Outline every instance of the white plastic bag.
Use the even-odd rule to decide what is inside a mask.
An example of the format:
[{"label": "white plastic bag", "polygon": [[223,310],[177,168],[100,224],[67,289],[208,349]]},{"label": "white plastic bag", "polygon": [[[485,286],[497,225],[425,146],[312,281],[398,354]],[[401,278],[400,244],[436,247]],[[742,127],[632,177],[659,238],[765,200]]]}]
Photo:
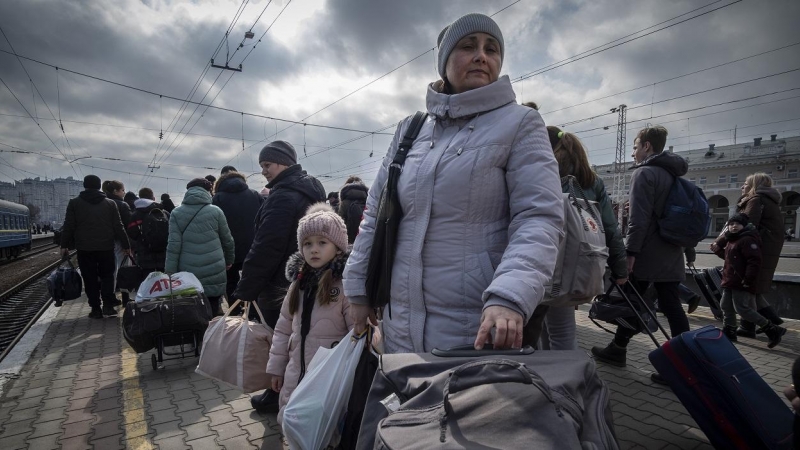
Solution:
[{"label": "white plastic bag", "polygon": [[152,299],[175,296],[179,296],[196,295],[204,292],[203,287],[195,275],[189,272],[178,272],[171,275],[156,271],[149,274],[140,285],[136,294],[135,301],[138,303]]},{"label": "white plastic bag", "polygon": [[339,436],[334,434],[344,416],[350,396],[356,368],[364,347],[365,339],[354,339],[352,329],[333,349],[319,348],[311,362],[305,376],[291,396],[283,412],[282,429],[291,449],[296,450],[316,450],[323,449],[330,445],[337,445]]}]

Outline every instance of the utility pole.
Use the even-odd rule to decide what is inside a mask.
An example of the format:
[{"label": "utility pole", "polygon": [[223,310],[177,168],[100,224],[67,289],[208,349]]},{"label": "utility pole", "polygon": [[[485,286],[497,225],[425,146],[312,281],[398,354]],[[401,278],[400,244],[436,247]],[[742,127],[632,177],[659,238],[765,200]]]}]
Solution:
[{"label": "utility pole", "polygon": [[610,112],[618,112],[617,139],[616,153],[614,165],[614,177],[612,191],[612,197],[618,204],[618,223],[621,228],[623,224],[624,203],[627,197],[625,190],[625,164],[626,130],[626,105],[622,104],[617,108],[612,108]]}]

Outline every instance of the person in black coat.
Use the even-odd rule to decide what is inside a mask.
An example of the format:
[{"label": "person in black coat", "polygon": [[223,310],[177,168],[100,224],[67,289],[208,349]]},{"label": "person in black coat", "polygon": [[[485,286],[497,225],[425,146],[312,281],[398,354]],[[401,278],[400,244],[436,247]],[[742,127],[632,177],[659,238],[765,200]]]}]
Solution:
[{"label": "person in black coat", "polygon": [[225,166],[233,170],[223,171],[214,188],[215,193],[212,200],[212,204],[218,206],[225,214],[235,245],[235,257],[233,265],[227,271],[227,280],[226,295],[229,306],[233,304],[233,294],[238,284],[243,263],[251,247],[255,234],[255,219],[261,205],[265,199],[257,192],[248,187],[245,176],[229,166]]},{"label": "person in black coat", "polygon": [[148,188],[143,188],[140,192],[141,197],[134,202],[135,209],[126,225],[126,231],[131,241],[135,256],[136,261],[143,270],[144,276],[148,275],[154,271],[164,272],[166,257],[166,247],[161,251],[153,251],[144,243],[142,227],[145,219],[153,210],[161,210],[166,217],[166,221],[169,222],[169,212],[166,211],[161,204],[155,202],[153,192]]},{"label": "person in black coat", "polygon": [[171,199],[168,193],[163,193],[161,196],[161,204],[164,210],[168,212],[169,213],[171,213],[175,208],[176,207],[174,203]]},{"label": "person in black coat", "polygon": [[[129,206],[129,210],[132,212],[135,208],[134,202],[138,199],[138,197],[134,192],[130,191],[124,195],[123,199],[128,206]],[[124,224],[127,225],[127,223]]]},{"label": "person in black coat", "polygon": [[339,194],[339,202],[338,213],[343,219],[347,227],[348,241],[351,245],[358,234],[360,223],[362,219],[368,193],[368,188],[358,176],[350,176],[346,181]]},{"label": "person in black coat", "polygon": [[70,200],[67,207],[61,239],[61,251],[64,258],[69,258],[69,249],[77,249],[78,263],[83,280],[84,288],[91,310],[89,317],[99,319],[117,314],[114,308],[116,300],[114,293],[114,274],[115,266],[114,245],[117,240],[124,250],[128,251],[129,244],[116,203],[108,198],[101,190],[101,179],[94,175],[87,175],[84,179],[83,185],[85,189],[77,197]]},{"label": "person in black coat", "polygon": [[[286,141],[275,141],[266,145],[260,152],[259,162],[271,192],[261,205],[255,220],[255,238],[243,263],[241,279],[231,298],[256,302],[263,314],[268,326],[274,328],[279,317],[282,301],[289,284],[285,274],[285,267],[289,257],[298,250],[297,237],[298,223],[312,204],[325,201],[326,195],[323,185],[315,178],[307,174],[297,162],[296,150]],[[273,408],[277,410],[278,394],[268,388],[264,393],[251,398],[251,403],[256,410],[265,411]],[[251,308],[251,315],[256,313]]]}]

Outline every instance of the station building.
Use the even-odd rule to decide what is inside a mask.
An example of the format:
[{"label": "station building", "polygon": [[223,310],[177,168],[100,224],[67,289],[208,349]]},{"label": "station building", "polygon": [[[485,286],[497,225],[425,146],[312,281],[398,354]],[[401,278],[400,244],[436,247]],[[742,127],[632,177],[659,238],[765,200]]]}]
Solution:
[{"label": "station building", "polygon": [[[708,237],[716,236],[723,228],[728,218],[735,213],[737,203],[741,194],[740,188],[748,175],[757,172],[764,172],[773,178],[774,186],[781,194],[781,210],[784,216],[784,229],[794,230],[796,236],[800,236],[800,222],[796,219],[800,207],[800,136],[780,138],[776,135],[771,135],[768,140],[759,137],[747,142],[722,146],[711,144],[706,147],[676,153],[688,161],[689,169],[685,177],[703,189],[708,200],[712,216]],[[593,166],[611,195],[614,177],[613,163]],[[627,198],[633,162],[627,162],[625,174],[625,196]],[[673,151],[671,146],[664,151]]]}]

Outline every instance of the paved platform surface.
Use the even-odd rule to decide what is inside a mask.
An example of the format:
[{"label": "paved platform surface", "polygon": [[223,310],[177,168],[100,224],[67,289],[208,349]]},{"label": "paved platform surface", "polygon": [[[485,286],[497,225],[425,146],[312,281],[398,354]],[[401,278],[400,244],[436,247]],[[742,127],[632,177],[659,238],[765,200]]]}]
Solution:
[{"label": "paved platform surface", "polygon": [[[165,367],[157,371],[151,370],[150,353],[136,355],[121,337],[120,319],[91,320],[87,317],[89,309],[83,300],[64,303],[19,376],[8,383],[0,399],[0,449],[157,449],[283,449],[275,414],[258,414],[251,409],[248,397],[221,384],[195,374],[196,358],[165,362]],[[646,358],[654,343],[639,335],[628,346],[628,366],[624,369],[598,364],[601,375],[612,391],[612,406],[617,435],[623,449],[711,449],[706,438],[671,391],[650,381],[649,376],[653,370]],[[800,321],[786,321],[790,329],[780,347],[768,351],[765,340],[744,340],[737,346],[758,372],[778,393],[789,383],[791,362],[800,352]],[[579,346],[587,351],[594,345],[606,345],[612,337],[588,321],[585,308],[577,313]],[[693,329],[714,322],[707,309],[701,308],[689,319]]]}]

